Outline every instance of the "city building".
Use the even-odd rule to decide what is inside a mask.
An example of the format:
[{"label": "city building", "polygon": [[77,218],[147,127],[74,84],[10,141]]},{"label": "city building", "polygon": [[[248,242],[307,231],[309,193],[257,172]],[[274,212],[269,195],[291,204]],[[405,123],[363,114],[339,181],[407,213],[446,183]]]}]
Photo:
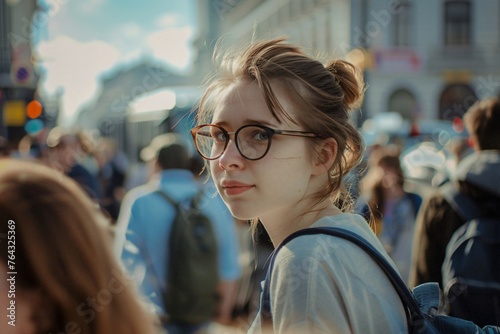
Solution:
[{"label": "city building", "polygon": [[[227,0],[210,1],[212,9],[204,11],[211,17],[200,20],[205,30],[218,29],[218,33],[205,33],[205,37],[220,36],[221,46],[248,42],[254,39],[268,38],[286,35],[289,41],[301,45],[308,53],[325,58],[343,57],[363,67],[367,87],[365,101],[359,113],[359,123],[365,119],[386,111],[396,111],[406,120],[427,119],[452,120],[463,115],[476,100],[500,94],[500,64],[497,60],[500,53],[500,2],[496,0],[414,0]],[[209,62],[198,59],[207,68]]]},{"label": "city building", "polygon": [[39,10],[36,0],[0,0],[0,136],[7,138],[14,149],[17,142],[27,133],[40,131],[44,125],[42,120],[46,115],[41,104],[37,99],[36,90],[38,79],[32,60],[32,45],[37,29],[37,25],[43,24],[44,20],[43,12]]},{"label": "city building", "polygon": [[406,119],[438,119],[451,121],[457,117],[461,117],[476,100],[500,94],[500,64],[497,59],[500,54],[500,2],[493,0],[474,1],[470,0],[422,0],[418,1],[402,0],[398,1],[372,0],[366,2],[367,6],[359,25],[352,26],[352,44],[366,49],[366,68],[368,87],[365,104],[366,109],[369,115],[387,111],[397,111]]}]

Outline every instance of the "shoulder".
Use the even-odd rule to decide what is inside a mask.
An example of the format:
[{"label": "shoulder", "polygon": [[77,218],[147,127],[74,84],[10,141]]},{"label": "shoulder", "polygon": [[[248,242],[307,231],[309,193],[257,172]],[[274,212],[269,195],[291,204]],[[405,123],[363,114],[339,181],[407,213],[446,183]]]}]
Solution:
[{"label": "shoulder", "polygon": [[[399,299],[386,275],[367,253],[350,241],[324,234],[315,234],[297,237],[284,246],[277,254],[271,277],[271,303],[273,307],[273,314],[278,313],[284,315],[283,321],[290,321],[290,314],[294,314],[298,319],[307,318],[309,322],[313,321],[307,316],[318,315],[321,319],[313,320],[320,323],[328,322],[329,326],[340,326],[346,329],[353,325],[364,327],[368,314],[375,314],[381,318],[393,317],[394,322],[393,326],[399,326],[400,314],[404,314],[397,303]],[[376,237],[370,230],[363,218],[358,215],[344,214],[337,217],[326,217],[313,225],[333,225],[350,230],[364,237],[384,254],[382,246],[377,244]],[[349,319],[357,318],[363,325],[356,320],[351,323],[346,323],[346,318],[339,314],[348,314]],[[381,305],[382,302],[385,307],[367,310],[366,305]],[[274,300],[282,301],[273,305]],[[284,303],[285,298],[291,301]],[[390,306],[386,300],[391,300]]]},{"label": "shoulder", "polygon": [[[162,188],[146,188],[136,192],[132,194],[128,201],[129,204],[133,213],[136,215],[140,213],[143,216],[147,215],[148,216],[154,213],[154,216],[159,215],[163,215],[173,210],[171,205],[170,205],[165,198],[163,198],[159,192]],[[169,192],[166,193],[175,199],[173,200],[178,200]],[[156,217],[149,217],[153,219]]]},{"label": "shoulder", "polygon": [[[276,262],[282,265],[290,265],[300,267],[312,263],[316,263],[320,264],[325,268],[335,268],[336,271],[344,269],[350,271],[357,271],[359,262],[353,261],[353,257],[361,261],[365,261],[370,267],[372,262],[370,256],[363,251],[360,247],[349,241],[339,237],[335,237],[325,234],[313,234],[311,235],[303,235],[295,238],[286,244],[279,252],[276,258]],[[343,214],[335,216],[323,218],[310,227],[320,227],[327,226],[341,228],[355,233],[363,238],[381,252],[384,253],[383,248],[365,220],[361,216],[354,214]]]},{"label": "shoulder", "polygon": [[127,191],[122,201],[122,203],[127,202],[127,203],[131,203],[133,202],[140,197],[141,197],[153,191],[157,188],[157,183],[155,182],[151,182],[151,181],[147,183],[133,188]]},{"label": "shoulder", "polygon": [[149,190],[144,189],[143,191],[138,191],[132,194],[130,194],[130,198],[129,198],[133,203],[133,205],[142,204],[140,203],[152,201],[150,200],[153,198],[157,198],[159,201],[161,198],[159,194],[157,194],[157,189],[147,189]]}]

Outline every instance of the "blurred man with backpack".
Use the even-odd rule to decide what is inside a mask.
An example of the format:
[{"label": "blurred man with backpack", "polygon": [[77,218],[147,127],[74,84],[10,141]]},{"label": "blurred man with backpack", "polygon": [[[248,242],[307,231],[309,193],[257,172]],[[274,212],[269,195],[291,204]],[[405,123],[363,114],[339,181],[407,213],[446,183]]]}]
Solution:
[{"label": "blurred man with backpack", "polygon": [[141,291],[149,300],[169,333],[205,333],[211,321],[227,322],[230,318],[240,271],[238,263],[238,249],[235,222],[224,204],[213,190],[202,188],[190,169],[192,160],[187,144],[179,135],[171,133],[157,136],[142,153],[143,160],[154,160],[156,171],[159,177],[159,185],[136,198],[131,205],[126,238],[121,257],[123,263],[138,285]]},{"label": "blurred man with backpack", "polygon": [[411,287],[427,282],[438,282],[444,290],[447,305],[453,305],[449,311],[451,315],[471,320],[479,325],[500,325],[500,246],[498,242],[500,238],[500,99],[490,99],[477,102],[465,114],[464,121],[470,136],[471,144],[476,152],[463,160],[458,167],[451,181],[440,187],[438,191],[424,201],[417,219],[413,249],[412,266],[409,285]]}]

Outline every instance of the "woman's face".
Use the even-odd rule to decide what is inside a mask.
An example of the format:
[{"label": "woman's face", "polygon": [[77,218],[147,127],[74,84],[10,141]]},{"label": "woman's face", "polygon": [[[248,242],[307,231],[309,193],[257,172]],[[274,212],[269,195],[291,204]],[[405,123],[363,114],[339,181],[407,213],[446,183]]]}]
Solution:
[{"label": "woman's face", "polygon": [[[292,215],[298,204],[305,195],[310,193],[310,179],[313,173],[312,155],[310,151],[307,138],[278,135],[273,136],[272,143],[268,153],[262,159],[253,161],[245,159],[239,152],[234,142],[234,135],[230,135],[230,140],[226,150],[221,157],[210,162],[212,176],[220,194],[234,216],[240,219],[250,219],[258,217],[262,219]],[[288,122],[281,123],[273,118],[257,85],[240,81],[227,88],[215,111],[212,123],[219,125],[229,132],[237,131],[241,126],[252,124],[258,124],[281,130],[297,130],[305,131],[299,125]],[[294,111],[289,100],[279,90],[274,92],[286,111],[295,119]]]},{"label": "woman's face", "polygon": [[380,168],[382,176],[382,186],[387,189],[398,188],[400,187],[400,182],[398,173],[396,169],[390,166],[385,165],[381,164]]}]

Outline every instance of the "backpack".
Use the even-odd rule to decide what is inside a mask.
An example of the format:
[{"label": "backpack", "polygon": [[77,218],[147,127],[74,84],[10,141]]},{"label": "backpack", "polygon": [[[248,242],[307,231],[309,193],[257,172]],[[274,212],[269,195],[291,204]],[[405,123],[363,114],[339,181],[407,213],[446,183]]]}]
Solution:
[{"label": "backpack", "polygon": [[190,324],[199,324],[213,320],[216,314],[218,304],[217,287],[219,280],[217,240],[212,223],[209,217],[199,210],[199,204],[203,194],[202,190],[192,198],[187,208],[171,199],[168,195],[161,191],[156,191],[174,207],[176,212],[168,242],[169,251],[167,287],[164,296],[165,305],[168,315],[168,322],[174,322]]},{"label": "backpack", "polygon": [[473,199],[459,191],[455,186],[451,185],[443,189],[444,197],[456,213],[460,215],[466,223],[455,231],[447,245],[445,258],[442,267],[443,287],[445,298],[445,302],[448,314],[470,320],[480,325],[492,324],[500,326],[500,216],[494,211],[500,204],[498,200],[492,199],[491,203],[476,203]]},{"label": "backpack", "polygon": [[[271,256],[268,271],[264,282],[261,303],[261,311],[262,323],[267,322],[272,319],[269,287],[272,270],[276,256],[280,249],[287,243],[293,239],[302,235],[322,234],[326,234],[351,241],[365,251],[375,261],[388,277],[398,294],[403,304],[407,319],[408,331],[411,334],[436,334],[441,333],[452,334],[500,334],[500,327],[490,326],[486,326],[481,329],[477,325],[470,321],[450,316],[436,314],[440,303],[440,291],[438,283],[425,283],[416,287],[410,291],[397,272],[389,263],[382,254],[366,240],[354,232],[342,228],[326,227],[319,228],[308,228],[297,231],[288,236],[276,249]],[[367,308],[372,306],[366,305]]]}]

